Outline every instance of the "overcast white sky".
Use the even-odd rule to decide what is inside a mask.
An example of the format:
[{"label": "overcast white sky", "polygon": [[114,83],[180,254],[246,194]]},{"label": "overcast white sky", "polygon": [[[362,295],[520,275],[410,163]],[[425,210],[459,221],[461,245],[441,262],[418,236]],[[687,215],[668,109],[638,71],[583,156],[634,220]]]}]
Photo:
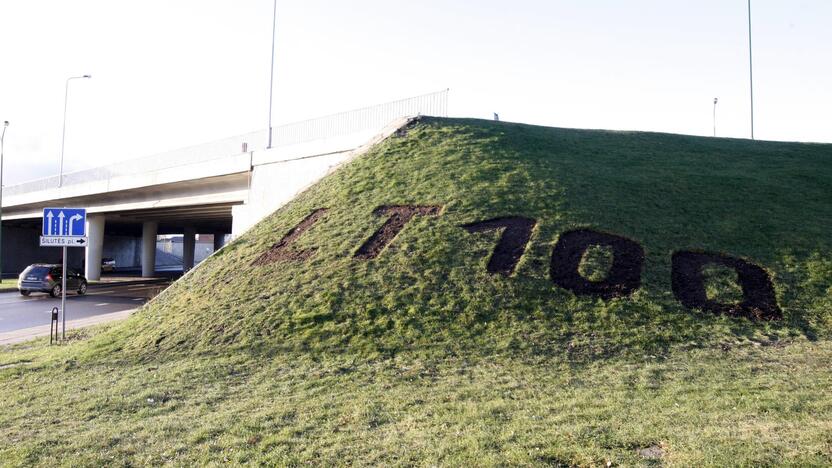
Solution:
[{"label": "overcast white sky", "polygon": [[[712,134],[712,100],[719,96],[718,131],[721,136],[748,137],[749,131],[746,0],[516,0],[512,1],[278,0],[278,20],[274,123],[284,123],[451,87],[450,115],[487,118],[497,111],[504,120],[565,127],[647,130],[702,135]],[[12,121],[6,137],[6,184],[57,173],[66,77],[90,73],[92,80],[76,80],[71,84],[66,149],[67,169],[81,169],[261,129],[267,126],[272,0],[0,0],[0,120]],[[756,128],[757,139],[832,142],[832,3],[828,0],[753,0]]]}]

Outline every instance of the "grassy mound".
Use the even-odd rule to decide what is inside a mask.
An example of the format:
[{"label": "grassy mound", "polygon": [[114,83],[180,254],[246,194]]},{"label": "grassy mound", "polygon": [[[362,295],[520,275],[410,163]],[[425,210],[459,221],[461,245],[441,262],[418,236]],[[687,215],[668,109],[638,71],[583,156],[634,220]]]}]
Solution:
[{"label": "grassy mound", "polygon": [[[332,174],[212,257],[124,323],[78,336],[73,345],[51,350],[40,341],[0,351],[0,459],[9,464],[81,464],[154,464],[258,463],[270,465],[643,465],[829,465],[832,401],[829,397],[832,313],[832,147],[639,133],[570,130],[468,120],[424,119]],[[706,257],[732,259],[700,265],[701,295],[694,290],[691,264]],[[589,242],[584,252],[569,249],[583,240],[613,239],[610,243]],[[772,296],[746,303],[757,289],[768,287]]]},{"label": "grassy mound", "polygon": [[[828,285],[832,247],[832,167],[827,146],[738,141],[656,134],[582,131],[458,120],[428,120],[345,167],[263,222],[179,283],[114,339],[114,344],[134,352],[198,351],[224,347],[324,350],[375,355],[414,349],[542,352],[607,353],[634,350],[656,353],[674,343],[715,342],[756,337],[825,336],[832,330]],[[671,255],[685,249],[729,254],[756,263],[769,272],[783,316],[781,321],[759,323],[684,307],[672,294]],[[640,287],[631,296],[610,300],[576,294],[554,284],[549,271],[553,245],[563,233],[585,227],[635,240],[645,250]],[[501,217],[522,217],[536,221],[528,244],[511,276],[489,273],[487,264],[500,238],[500,230],[472,233],[460,226]],[[373,213],[379,206],[410,205],[442,207],[439,215],[415,215],[375,259],[355,257],[359,248],[389,217]],[[734,271],[709,265],[705,272],[709,297],[729,304],[741,298]],[[283,250],[291,255],[263,264],[256,260],[315,210],[328,209]],[[607,272],[607,264],[590,249],[580,267],[585,276]],[[304,258],[293,258],[291,252],[305,252]]]}]

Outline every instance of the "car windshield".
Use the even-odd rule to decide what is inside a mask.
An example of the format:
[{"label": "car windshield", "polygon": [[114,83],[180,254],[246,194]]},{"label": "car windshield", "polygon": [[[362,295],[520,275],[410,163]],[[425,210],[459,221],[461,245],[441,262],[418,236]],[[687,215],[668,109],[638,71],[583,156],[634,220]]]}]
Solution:
[{"label": "car windshield", "polygon": [[22,274],[28,277],[36,277],[41,278],[45,276],[50,272],[50,268],[45,266],[29,266]]}]

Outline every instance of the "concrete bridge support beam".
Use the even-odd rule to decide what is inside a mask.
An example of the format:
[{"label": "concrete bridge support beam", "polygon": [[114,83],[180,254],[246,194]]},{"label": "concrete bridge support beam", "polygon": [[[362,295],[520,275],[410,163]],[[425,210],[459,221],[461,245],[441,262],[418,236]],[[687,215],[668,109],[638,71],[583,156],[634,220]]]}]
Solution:
[{"label": "concrete bridge support beam", "polygon": [[187,272],[194,267],[196,232],[193,227],[185,227],[183,238],[183,272]]},{"label": "concrete bridge support beam", "polygon": [[150,221],[143,222],[142,235],[141,264],[143,277],[151,277],[155,276],[156,248],[156,243],[158,231],[158,222]]},{"label": "concrete bridge support beam", "polygon": [[95,281],[100,280],[105,227],[105,217],[102,215],[88,215],[86,219],[86,228],[88,239],[88,244],[85,250],[85,276],[90,281]]},{"label": "concrete bridge support beam", "polygon": [[218,233],[214,233],[213,248],[215,252],[224,246],[224,240],[225,234],[217,232]]}]

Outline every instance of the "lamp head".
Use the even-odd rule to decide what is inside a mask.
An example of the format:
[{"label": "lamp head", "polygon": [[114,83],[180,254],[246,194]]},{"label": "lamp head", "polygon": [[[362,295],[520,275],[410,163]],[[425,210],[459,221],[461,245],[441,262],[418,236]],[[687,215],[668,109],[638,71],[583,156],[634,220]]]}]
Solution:
[{"label": "lamp head", "polygon": [[91,75],[88,74],[86,75],[81,76],[84,78],[91,78]]},{"label": "lamp head", "polygon": [[4,122],[3,126],[6,127],[10,126],[9,125],[9,121],[4,121]]}]

